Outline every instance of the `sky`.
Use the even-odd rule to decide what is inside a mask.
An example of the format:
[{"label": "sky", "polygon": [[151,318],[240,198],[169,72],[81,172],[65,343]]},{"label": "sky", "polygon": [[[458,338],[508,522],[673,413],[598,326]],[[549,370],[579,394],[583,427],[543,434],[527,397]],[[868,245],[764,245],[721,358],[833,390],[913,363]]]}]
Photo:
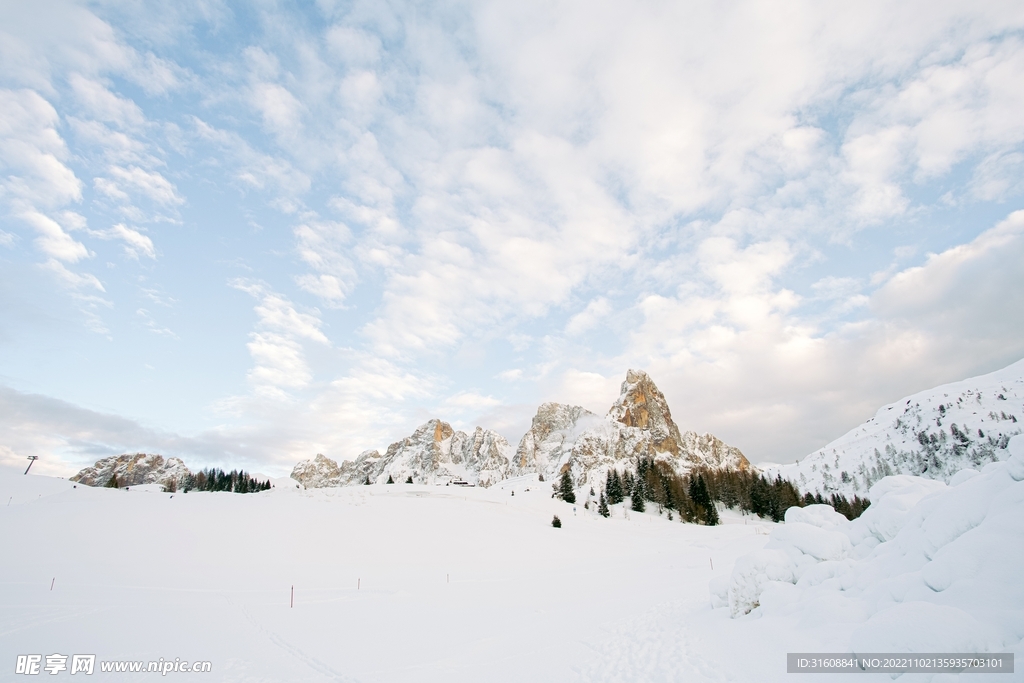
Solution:
[{"label": "sky", "polygon": [[665,394],[680,429],[714,433],[756,462],[796,461],[906,394],[1004,367],[1024,355],[1024,4],[1014,1],[801,2],[403,1],[75,2],[0,2],[0,465],[13,469],[40,455],[35,472],[66,476],[103,456],[142,451],[183,458],[191,466],[237,467],[277,475],[319,452],[340,461],[400,439],[434,416],[460,429],[491,428],[516,444],[542,401],[559,401],[606,413],[629,367],[646,370]]}]

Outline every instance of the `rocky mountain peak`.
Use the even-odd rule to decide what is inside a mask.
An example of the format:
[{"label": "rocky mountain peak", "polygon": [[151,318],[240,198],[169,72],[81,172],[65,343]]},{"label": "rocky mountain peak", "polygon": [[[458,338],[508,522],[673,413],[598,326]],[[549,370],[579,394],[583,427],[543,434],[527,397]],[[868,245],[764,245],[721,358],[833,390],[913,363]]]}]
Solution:
[{"label": "rocky mountain peak", "polygon": [[114,476],[120,487],[147,484],[158,484],[165,485],[175,482],[190,473],[183,461],[176,457],[165,458],[158,454],[134,453],[102,458],[93,465],[78,472],[71,480],[90,486],[106,486]]},{"label": "rocky mountain peak", "polygon": [[410,477],[415,484],[437,484],[460,480],[486,487],[507,478],[535,473],[549,481],[568,471],[575,483],[600,488],[609,469],[634,469],[641,458],[660,460],[682,475],[695,468],[718,469],[746,469],[749,465],[741,452],[709,434],[681,433],[674,422],[665,397],[645,371],[629,369],[618,399],[604,417],[577,406],[551,402],[540,404],[529,428],[515,449],[498,433],[478,427],[470,434],[455,430],[447,423],[434,418],[419,426],[411,435],[391,444],[383,454],[368,450],[353,460],[337,463],[322,456],[298,464],[291,476],[309,486],[332,486],[368,483],[406,482]]},{"label": "rocky mountain peak", "polygon": [[291,473],[291,477],[307,488],[313,488],[339,485],[341,478],[341,470],[337,462],[321,454],[317,454],[313,460],[303,461],[297,464]]},{"label": "rocky mountain peak", "polygon": [[620,395],[608,412],[609,418],[626,426],[650,431],[655,450],[678,455],[681,442],[680,431],[674,422],[667,402],[664,396],[647,373],[641,370],[629,369],[620,390]]},{"label": "rocky mountain peak", "polygon": [[411,435],[391,444],[383,454],[375,450],[365,451],[354,459],[338,463],[321,455],[297,464],[291,476],[308,488],[372,483],[405,482],[411,477],[415,484],[432,484],[463,480],[483,486],[487,486],[510,476],[512,448],[504,438],[495,432],[477,427],[472,434],[454,430],[450,424],[438,419],[431,419],[414,430]]},{"label": "rocky mountain peak", "polygon": [[440,442],[450,437],[453,435],[454,431],[450,425],[440,420],[435,419],[430,421],[434,423],[434,442]]}]

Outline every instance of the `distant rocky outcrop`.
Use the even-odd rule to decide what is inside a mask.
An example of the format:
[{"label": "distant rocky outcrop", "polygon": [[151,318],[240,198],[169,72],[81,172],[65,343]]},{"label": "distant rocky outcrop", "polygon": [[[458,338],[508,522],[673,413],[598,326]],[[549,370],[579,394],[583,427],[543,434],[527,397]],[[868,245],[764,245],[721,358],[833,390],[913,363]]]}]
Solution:
[{"label": "distant rocky outcrop", "polygon": [[314,459],[302,461],[295,466],[291,474],[291,478],[299,482],[307,488],[316,488],[341,486],[341,469],[337,462],[328,458],[322,454],[317,454]]},{"label": "distant rocky outcrop", "polygon": [[434,418],[418,428],[411,436],[390,445],[382,456],[377,450],[366,451],[353,460],[339,464],[323,455],[297,464],[291,477],[308,487],[339,486],[366,483],[404,482],[411,476],[415,483],[436,483],[459,480],[486,487],[509,477],[535,473],[551,480],[568,470],[577,486],[602,485],[609,469],[632,470],[641,456],[663,462],[682,475],[696,468],[722,470],[744,470],[752,467],[742,453],[711,434],[681,433],[674,422],[665,397],[645,372],[629,369],[618,398],[604,417],[580,407],[556,403],[542,403],[515,451],[498,433],[477,427],[472,435],[453,430],[449,424]]},{"label": "distant rocky outcrop", "polygon": [[437,419],[432,419],[415,430],[412,435],[390,445],[383,455],[375,450],[365,451],[353,460],[339,464],[323,455],[296,464],[291,476],[308,488],[362,484],[368,480],[372,483],[385,483],[389,477],[396,482],[405,482],[411,476],[415,483],[445,483],[455,480],[483,486],[488,486],[509,476],[512,470],[511,464],[512,448],[501,435],[478,427],[472,434],[454,430],[449,424]]},{"label": "distant rocky outcrop", "polygon": [[190,473],[183,461],[176,457],[165,458],[161,455],[140,453],[112,456],[99,460],[92,466],[85,468],[70,479],[89,486],[106,486],[115,475],[119,487],[153,484],[169,485],[177,482]]}]

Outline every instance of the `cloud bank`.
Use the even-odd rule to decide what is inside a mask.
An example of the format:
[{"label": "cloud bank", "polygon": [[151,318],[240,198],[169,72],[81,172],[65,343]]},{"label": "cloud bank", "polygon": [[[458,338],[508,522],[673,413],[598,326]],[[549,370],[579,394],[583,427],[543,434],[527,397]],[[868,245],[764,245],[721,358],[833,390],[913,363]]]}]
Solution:
[{"label": "cloud bank", "polygon": [[[1020,317],[1024,135],[1024,10],[1012,2],[869,3],[850,8],[804,2],[762,3],[471,2],[430,6],[322,1],[307,8],[186,3],[172,9],[68,3],[4,9],[0,61],[0,256],[33,275],[33,289],[5,305],[29,307],[44,297],[63,297],[70,308],[62,329],[107,341],[60,341],[61,349],[107,369],[129,354],[155,387],[186,408],[106,397],[87,414],[141,415],[113,431],[140,434],[203,458],[243,458],[280,468],[321,450],[340,460],[405,434],[429,416],[497,428],[514,442],[541,400],[576,402],[599,412],[612,402],[627,366],[648,369],[666,394],[682,427],[712,431],[758,461],[800,458],[902,394],[1005,365],[1024,356]],[[1,370],[13,395],[88,396],[86,371],[71,367],[58,378],[37,370],[40,339],[57,334],[27,324],[3,330],[10,352]],[[19,423],[1,440],[13,458],[39,451],[81,461],[95,446],[79,432],[79,418],[41,419],[58,441],[25,439]],[[109,380],[137,397],[141,370],[123,370]],[[154,291],[174,306],[153,307]]]}]

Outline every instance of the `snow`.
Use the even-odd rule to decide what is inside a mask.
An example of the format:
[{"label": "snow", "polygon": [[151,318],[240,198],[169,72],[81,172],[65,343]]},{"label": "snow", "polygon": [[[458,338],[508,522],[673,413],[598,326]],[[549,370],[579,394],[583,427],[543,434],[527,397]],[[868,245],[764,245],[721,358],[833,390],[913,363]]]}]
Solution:
[{"label": "snow", "polygon": [[757,466],[771,478],[780,475],[796,484],[801,491],[864,496],[874,483],[888,475],[907,474],[949,483],[958,472],[967,469],[981,469],[988,464],[1008,458],[1007,444],[1013,436],[1024,433],[1024,359],[996,372],[922,391],[880,408],[872,418],[794,464],[780,465],[762,463]]},{"label": "snow", "polygon": [[[785,525],[775,528],[766,547],[737,559],[727,588],[730,615],[740,621],[753,618],[783,628],[797,623],[834,629],[839,652],[1024,652],[1024,582],[1020,580],[1024,556],[1024,434],[1009,441],[1009,460],[987,465],[982,472],[955,478],[951,485],[907,475],[885,477],[868,492],[873,505],[854,522],[840,521],[819,506],[788,510]],[[723,580],[717,579],[709,585],[713,605],[723,605]],[[845,622],[857,625],[852,630],[841,628]]]},{"label": "snow", "polygon": [[[1024,653],[1024,581],[1024,436],[1009,442],[1009,458],[949,484],[908,476],[881,479],[869,492],[873,504],[859,520],[847,521],[823,505],[789,510],[781,525],[725,510],[721,527],[701,527],[614,506],[611,520],[551,498],[551,485],[531,475],[505,480],[488,489],[398,484],[305,490],[283,480],[271,491],[248,495],[91,488],[57,479],[0,471],[0,535],[6,552],[0,570],[0,661],[12,662],[18,654],[95,653],[100,660],[209,659],[215,669],[210,681],[577,681],[791,681],[785,669],[786,652],[971,651]],[[914,674],[900,681],[959,680]],[[888,675],[862,675],[857,681],[890,681]],[[983,681],[1021,680],[1016,676],[988,676]],[[561,530],[549,526],[554,513],[563,520]]]}]

